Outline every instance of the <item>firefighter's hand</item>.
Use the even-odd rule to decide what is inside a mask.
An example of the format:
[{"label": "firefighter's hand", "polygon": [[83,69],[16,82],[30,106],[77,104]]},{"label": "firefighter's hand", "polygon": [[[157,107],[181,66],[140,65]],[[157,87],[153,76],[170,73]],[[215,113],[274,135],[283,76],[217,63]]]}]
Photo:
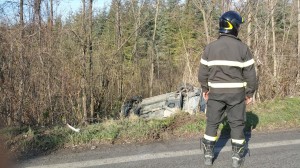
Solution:
[{"label": "firefighter's hand", "polygon": [[246,105],[250,104],[252,101],[253,100],[252,97],[246,97],[245,100]]},{"label": "firefighter's hand", "polygon": [[208,95],[209,91],[203,93],[203,97],[207,103],[208,99]]}]

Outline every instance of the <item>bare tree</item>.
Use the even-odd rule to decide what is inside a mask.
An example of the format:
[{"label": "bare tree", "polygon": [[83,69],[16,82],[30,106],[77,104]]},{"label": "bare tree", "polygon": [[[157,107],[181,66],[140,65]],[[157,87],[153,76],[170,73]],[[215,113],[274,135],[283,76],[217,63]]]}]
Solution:
[{"label": "bare tree", "polygon": [[207,45],[210,41],[210,36],[208,28],[207,19],[206,15],[207,15],[204,9],[202,3],[204,2],[201,0],[193,0],[194,5],[201,11],[203,18],[204,28],[205,30]]},{"label": "bare tree", "polygon": [[297,78],[297,83],[300,84],[300,70],[299,66],[300,62],[300,0],[297,0],[297,14],[298,12],[297,17],[297,19],[298,33],[297,32],[298,37],[297,50],[298,64],[297,63],[298,67],[298,69],[297,67],[298,71],[297,76],[298,80]]},{"label": "bare tree", "polygon": [[83,58],[83,63],[82,70],[83,72],[81,80],[82,99],[83,115],[84,118],[83,118],[85,125],[87,122],[87,86],[87,75],[86,71],[87,57],[87,43],[86,20],[86,1],[84,0],[82,0],[82,24],[83,38],[84,38],[82,46]]},{"label": "bare tree", "polygon": [[90,90],[90,111],[91,119],[94,115],[94,104],[95,106],[94,99],[94,93],[93,95],[94,87],[94,83],[93,76],[94,78],[93,69],[93,41],[92,37],[93,25],[93,0],[89,0],[89,35],[88,39],[89,51],[89,58],[90,56],[89,64],[90,78],[89,82]]},{"label": "bare tree", "polygon": [[[254,52],[253,53],[254,57],[256,60],[256,65],[255,63],[256,69],[256,71],[258,80],[259,82],[260,73],[261,73],[260,69],[261,65],[261,56],[260,52],[259,47],[261,41],[259,37],[258,22],[257,14],[259,10],[258,8],[259,4],[259,2],[256,2],[256,6],[251,6],[252,9],[256,8],[255,12],[251,12],[255,14],[254,15],[252,18],[251,22],[253,22],[254,26],[254,40],[252,48],[254,48]],[[256,93],[253,98],[254,98],[254,101],[258,100],[259,102],[260,100],[260,90],[259,86],[256,92]],[[249,29],[248,31],[248,38],[252,38],[250,37],[249,36]],[[247,44],[251,43],[251,41]],[[257,99],[256,98],[257,96]]]},{"label": "bare tree", "polygon": [[[19,62],[20,60],[20,67],[21,77],[19,85],[19,105],[17,113],[17,118],[16,116],[19,125],[23,124],[22,123],[23,113],[24,95],[25,90],[24,92],[25,79],[24,72],[25,68],[24,63],[24,50],[22,45],[21,44],[19,53],[20,57]],[[23,0],[20,0],[20,18],[19,23],[21,28],[20,29],[20,39],[21,41],[24,37],[24,29],[23,31],[24,25],[24,4]]]},{"label": "bare tree", "polygon": [[223,13],[230,10],[230,9],[232,5],[232,0],[222,0],[222,8],[223,6],[222,10],[223,8]]},{"label": "bare tree", "polygon": [[50,30],[52,30],[53,26],[53,22],[54,18],[53,13],[54,15],[53,6],[53,0],[50,0]]},{"label": "bare tree", "polygon": [[41,22],[41,0],[34,0],[34,19],[33,17],[34,22],[39,24],[40,26]]},{"label": "bare tree", "polygon": [[[133,52],[133,54],[136,58],[138,53],[137,51],[139,34],[140,30],[139,32],[138,30],[141,24],[141,11],[143,6],[145,2],[144,0],[134,0],[129,1],[131,2],[131,6],[133,7],[131,7],[134,17],[134,22],[135,30],[136,30],[134,34],[135,36],[134,44],[132,54]],[[140,1],[141,5],[138,5],[138,2]]]},{"label": "bare tree", "polygon": [[[300,79],[300,0],[296,1],[286,0],[281,1],[275,0],[254,1],[246,0],[237,1],[229,0],[215,0],[211,1],[197,0],[180,1],[143,0],[113,0],[110,8],[102,11],[101,14],[93,13],[94,0],[82,0],[82,10],[71,16],[65,25],[59,16],[55,18],[57,0],[19,0],[17,4],[15,1],[5,1],[5,5],[1,5],[0,12],[1,21],[0,26],[0,120],[12,125],[17,124],[41,125],[62,123],[66,121],[76,123],[85,122],[97,112],[101,118],[116,117],[119,108],[124,99],[139,94],[145,97],[161,92],[171,91],[186,79],[190,82],[196,81],[195,69],[198,65],[201,52],[206,44],[218,37],[218,16],[230,9],[238,11],[246,16],[247,26],[240,31],[239,37],[249,45],[256,61],[258,77],[264,81],[259,83],[259,89],[256,95],[257,101],[298,94]],[[8,15],[17,10],[16,14]]]},{"label": "bare tree", "polygon": [[251,40],[252,34],[251,36],[252,32],[251,34],[252,19],[253,8],[252,1],[251,1],[249,2],[248,3],[248,9],[247,24],[248,22],[247,29],[247,44],[250,48],[251,46]]},{"label": "bare tree", "polygon": [[160,0],[156,0],[156,9],[154,21],[154,28],[152,36],[152,53],[150,57],[151,65],[150,70],[150,74],[149,89],[150,89],[149,91],[149,95],[152,96],[153,92],[153,87],[154,71],[154,55],[156,55],[157,54],[155,49],[156,47],[155,40],[157,25],[157,19],[159,11]]},{"label": "bare tree", "polygon": [[277,75],[277,61],[276,44],[276,40],[275,25],[274,14],[275,8],[277,1],[278,0],[270,0],[269,5],[270,5],[271,13],[270,12],[271,22],[272,37],[272,41],[273,45],[272,48],[273,48],[272,52],[273,60],[273,76],[276,77]]},{"label": "bare tree", "polygon": [[121,0],[115,0],[113,1],[115,12],[115,42],[117,49],[117,53],[118,59],[122,60],[121,61],[121,64],[119,72],[120,72],[120,75],[117,77],[119,78],[117,82],[118,82],[118,96],[119,100],[121,100],[123,96],[123,90],[124,66],[124,57],[122,52],[121,49],[123,45],[122,44],[122,39],[121,22]]}]

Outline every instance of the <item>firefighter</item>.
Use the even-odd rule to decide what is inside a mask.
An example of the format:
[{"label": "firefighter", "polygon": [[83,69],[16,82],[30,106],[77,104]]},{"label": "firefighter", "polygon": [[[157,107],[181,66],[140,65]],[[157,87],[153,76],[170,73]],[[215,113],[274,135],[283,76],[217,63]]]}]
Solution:
[{"label": "firefighter", "polygon": [[211,43],[206,46],[200,62],[200,66],[198,75],[198,79],[201,85],[203,92],[203,96],[207,102],[207,110],[206,114],[207,118],[205,134],[200,143],[204,146],[204,159],[205,165],[212,165],[214,156],[214,147],[216,143],[218,126],[223,120],[224,113],[226,113],[231,130],[232,158],[232,167],[240,167],[243,162],[243,157],[245,149],[245,139],[244,132],[246,111],[245,110],[246,104],[250,103],[257,86],[254,62],[252,55],[247,45],[241,42],[241,40],[237,37],[239,32],[240,26],[244,21],[240,14],[234,11],[228,11],[221,15],[219,19],[219,36],[217,40]]}]

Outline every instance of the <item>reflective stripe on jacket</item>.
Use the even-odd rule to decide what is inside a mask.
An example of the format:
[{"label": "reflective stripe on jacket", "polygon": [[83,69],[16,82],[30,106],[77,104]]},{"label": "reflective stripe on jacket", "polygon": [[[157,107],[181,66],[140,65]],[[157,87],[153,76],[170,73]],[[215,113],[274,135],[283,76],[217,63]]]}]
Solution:
[{"label": "reflective stripe on jacket", "polygon": [[220,93],[233,93],[240,92],[244,87],[246,90],[246,96],[252,96],[256,89],[257,85],[255,68],[254,64],[254,60],[250,51],[246,44],[242,43],[238,38],[232,35],[224,34],[220,34],[219,39],[211,43],[206,46],[200,62],[200,66],[198,75],[198,79],[201,85],[203,91],[208,91],[210,87],[212,91],[216,90]]}]

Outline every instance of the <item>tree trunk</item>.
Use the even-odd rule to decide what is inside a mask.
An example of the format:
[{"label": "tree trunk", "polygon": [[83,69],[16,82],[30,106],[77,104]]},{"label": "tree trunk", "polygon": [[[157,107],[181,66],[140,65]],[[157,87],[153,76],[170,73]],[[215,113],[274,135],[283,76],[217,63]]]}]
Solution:
[{"label": "tree trunk", "polygon": [[207,21],[206,13],[202,5],[203,1],[202,3],[202,0],[199,0],[199,2],[196,2],[196,0],[193,0],[194,5],[201,11],[203,18],[204,27],[206,36],[206,43],[209,44],[210,42],[210,38],[208,26]]},{"label": "tree trunk", "polygon": [[[268,56],[269,40],[269,30],[268,26],[269,18],[268,16],[266,19],[268,21],[264,22],[264,44],[265,42],[264,51],[264,55],[263,60],[265,65],[268,65]],[[266,66],[266,68],[268,68],[271,66]]]},{"label": "tree trunk", "polygon": [[159,9],[159,0],[157,0],[156,3],[156,11],[154,21],[154,28],[152,38],[152,54],[150,54],[151,56],[150,60],[151,60],[150,77],[149,86],[150,84],[149,96],[151,97],[153,94],[153,88],[154,72],[154,55],[157,55],[156,51],[155,47],[156,48],[155,38],[156,34],[157,24],[157,20]]},{"label": "tree trunk", "polygon": [[[254,46],[252,47],[256,48],[254,50],[254,56],[256,59],[256,64],[255,64],[257,76],[258,83],[261,83],[259,82],[260,72],[260,63],[261,65],[260,54],[258,49],[259,41],[258,29],[257,27],[259,26],[255,26],[254,29]],[[260,103],[260,91],[259,87],[256,88],[258,88],[255,95],[254,95],[253,99],[254,103],[258,100]],[[253,19],[256,25],[258,24],[257,15],[257,11],[259,10],[256,10],[256,11],[255,15]],[[257,2],[257,7],[255,8],[258,9],[258,6],[259,2]],[[256,98],[257,96],[257,99]]]},{"label": "tree trunk", "polygon": [[[135,58],[139,57],[138,56],[137,47],[138,49],[138,44],[139,32],[141,32],[137,30],[139,29],[141,22],[141,9],[143,5],[144,1],[141,2],[141,5],[139,5],[137,4],[137,0],[131,0],[132,8],[133,13],[135,21],[134,20],[135,30],[136,30],[135,33],[135,37],[133,49],[132,53]],[[134,8],[137,7],[137,9]]]},{"label": "tree trunk", "polygon": [[298,41],[297,48],[297,58],[298,56],[297,61],[298,59],[297,67],[298,65],[297,70],[298,70],[297,75],[297,84],[300,84],[300,0],[297,0],[297,11],[298,15],[297,20],[298,25],[297,23],[298,29],[298,39],[297,43]]},{"label": "tree trunk", "polygon": [[223,13],[230,10],[231,4],[232,3],[231,0],[222,0]]},{"label": "tree trunk", "polygon": [[83,49],[82,47],[83,53],[83,73],[81,81],[82,98],[83,118],[83,123],[86,124],[87,124],[87,97],[86,93],[87,87],[87,82],[86,65],[87,43],[86,30],[86,26],[85,22],[86,18],[86,4],[85,0],[82,0],[82,28],[84,40],[83,43]]},{"label": "tree trunk", "polygon": [[277,59],[276,46],[276,42],[275,27],[274,13],[276,2],[276,0],[272,0],[270,1],[271,17],[271,23],[272,35],[273,51],[272,49],[273,63],[273,76],[276,77],[277,75]]},{"label": "tree trunk", "polygon": [[41,8],[41,0],[34,0],[34,16],[33,20],[34,18],[34,23],[38,23],[40,26],[41,22],[41,14],[40,16]]},{"label": "tree trunk", "polygon": [[[48,24],[48,34],[46,38],[48,39],[48,46],[47,48],[49,54],[50,52],[50,55],[54,55],[53,48],[53,19],[54,21],[53,14],[53,0],[50,0],[50,9],[48,9],[49,13]],[[52,102],[53,102],[52,93],[53,89],[52,86],[53,80],[52,76],[53,77],[51,72],[53,71],[53,67],[52,66],[48,66],[47,79],[47,83],[48,97],[50,106],[50,110],[54,112]],[[51,113],[50,115],[51,117],[51,121],[53,125],[56,121],[55,117],[53,113]],[[64,96],[61,96],[62,100],[60,101],[64,102]],[[48,3],[47,6],[48,8]]]},{"label": "tree trunk", "polygon": [[53,18],[54,20],[53,13],[53,0],[50,0],[50,30],[52,30],[53,26]]},{"label": "tree trunk", "polygon": [[90,113],[92,119],[94,116],[94,98],[93,91],[94,87],[93,72],[93,48],[92,34],[93,12],[93,0],[89,0],[89,36],[88,41],[89,47],[90,65],[89,69],[90,73],[90,80],[89,84],[90,88]]},{"label": "tree trunk", "polygon": [[121,53],[122,42],[121,25],[121,0],[115,0],[115,3],[114,3],[116,7],[115,20],[116,18],[115,27],[115,36],[116,46],[118,51],[117,52],[118,57],[120,60],[120,65],[121,63],[120,70],[120,75],[118,81],[118,99],[121,100],[122,100],[123,96],[123,87],[124,69],[124,57],[122,51]]},{"label": "tree trunk", "polygon": [[225,0],[222,0],[222,12],[223,14],[226,10],[225,9]]},{"label": "tree trunk", "polygon": [[[24,1],[22,0],[20,0],[20,16],[19,14],[20,20],[20,26],[24,26],[24,10],[23,12],[24,8]],[[23,35],[23,31],[21,31],[21,38]]]},{"label": "tree trunk", "polygon": [[[19,59],[20,65],[20,70],[21,76],[19,84],[19,101],[18,110],[15,118],[17,119],[17,123],[20,127],[22,125],[23,121],[23,116],[24,96],[24,87],[25,77],[24,70],[25,72],[24,59],[24,52],[23,45],[22,45],[18,47],[20,47],[19,55],[20,53],[20,61]],[[24,37],[24,29],[23,31],[24,25],[24,1],[22,0],[20,0],[20,22],[19,20],[20,28],[20,36],[21,44]]]},{"label": "tree trunk", "polygon": [[251,33],[252,19],[252,12],[253,8],[252,6],[252,2],[248,2],[249,4],[248,3],[249,7],[247,21],[248,22],[247,29],[247,43],[248,47],[251,47]]}]

